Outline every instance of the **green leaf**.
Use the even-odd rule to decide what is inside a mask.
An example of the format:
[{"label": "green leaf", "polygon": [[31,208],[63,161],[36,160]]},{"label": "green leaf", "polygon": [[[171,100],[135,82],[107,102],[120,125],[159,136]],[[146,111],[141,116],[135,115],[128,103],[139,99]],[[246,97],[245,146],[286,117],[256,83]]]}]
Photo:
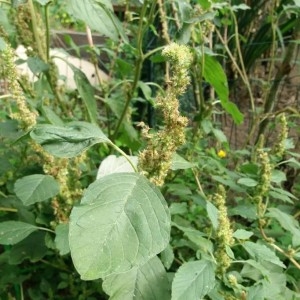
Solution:
[{"label": "green leaf", "polygon": [[59,224],[55,229],[56,236],[55,237],[55,243],[56,247],[61,255],[65,255],[69,253],[70,252],[69,241],[69,236],[68,238],[69,232],[69,224]]},{"label": "green leaf", "polygon": [[262,284],[257,284],[259,285],[251,286],[249,289],[247,295],[247,300],[251,300],[264,299],[263,287]]},{"label": "green leaf", "polygon": [[19,264],[25,260],[25,259],[29,259],[32,262],[36,262],[46,255],[48,249],[45,244],[45,232],[39,231],[31,233],[28,237],[16,244],[12,246],[11,251],[10,249],[9,262],[11,264]]},{"label": "green leaf", "polygon": [[218,209],[209,201],[207,201],[206,204],[206,208],[208,216],[212,224],[214,229],[217,230],[219,223],[218,219],[219,215]]},{"label": "green leaf", "polygon": [[171,203],[170,207],[170,211],[171,215],[174,215],[179,214],[183,215],[187,213],[188,213],[187,204],[186,202],[177,203],[175,202],[173,203]]},{"label": "green leaf", "polygon": [[282,292],[286,287],[286,274],[282,273],[274,272],[270,272],[269,276],[263,280],[262,281],[263,286],[264,290],[264,297],[261,299],[271,300],[275,299],[278,300],[286,300],[291,298],[289,298],[281,297]]},{"label": "green leaf", "polygon": [[285,173],[279,170],[272,170],[271,178],[271,182],[278,183],[278,184],[284,181],[286,181],[286,177]]},{"label": "green leaf", "polygon": [[[125,157],[122,156],[118,157],[114,155],[110,155],[104,159],[101,163],[98,169],[97,178],[98,179],[105,176],[109,174],[116,173],[131,172],[135,172],[133,168],[130,164]],[[136,167],[137,166],[138,158],[137,156],[129,156],[129,158],[133,163]]]},{"label": "green leaf", "polygon": [[171,168],[172,170],[187,169],[195,167],[198,164],[194,163],[191,163],[186,160],[182,157],[176,153],[173,155]]},{"label": "green leaf", "polygon": [[247,5],[245,4],[238,4],[240,5],[235,5],[231,6],[231,9],[234,11],[243,10],[247,10],[251,8]]},{"label": "green leaf", "polygon": [[136,173],[114,173],[101,178],[90,185],[86,191],[80,205],[73,208],[70,218],[70,229],[69,236],[71,253],[74,264],[82,279],[89,280],[105,277],[114,273],[119,273],[129,271],[134,267],[145,263],[165,248],[169,242],[170,228],[170,214],[166,203],[160,191],[141,175]]},{"label": "green leaf", "polygon": [[216,12],[207,12],[200,15],[201,16],[194,17],[190,19],[184,21],[184,23],[193,24],[203,22],[209,20],[213,20],[216,15]]},{"label": "green leaf", "polygon": [[0,51],[1,51],[5,50],[6,46],[7,46],[5,41],[1,36],[0,38]]},{"label": "green leaf", "polygon": [[35,75],[40,74],[38,73],[44,72],[49,70],[49,66],[44,61],[37,57],[28,57],[27,62],[29,68],[32,72]]},{"label": "green leaf", "polygon": [[24,239],[33,232],[39,229],[37,227],[27,223],[16,221],[7,221],[5,222],[0,223],[0,244],[7,245],[12,245],[17,243]]},{"label": "green leaf", "polygon": [[97,124],[98,122],[98,116],[97,109],[98,111],[97,105],[94,94],[94,89],[90,83],[87,77],[82,71],[71,64],[69,64],[69,65],[73,71],[73,75],[76,86],[79,93],[79,94],[83,100],[86,108],[88,112],[89,118],[92,123]]},{"label": "green leaf", "polygon": [[275,252],[268,248],[267,246],[255,243],[248,241],[246,241],[246,242],[242,244],[245,249],[249,254],[252,257],[259,262],[264,261],[270,262],[283,268],[286,268],[284,264],[283,264],[275,253]]},{"label": "green leaf", "polygon": [[175,256],[174,257],[174,252],[172,246],[170,244],[161,252],[160,257],[162,262],[166,269],[169,269],[171,266],[174,260]]},{"label": "green leaf", "polygon": [[204,10],[209,10],[209,8],[210,8],[212,4],[211,1],[207,0],[198,0],[198,2],[200,5]]},{"label": "green leaf", "polygon": [[258,281],[262,276],[267,278],[270,273],[269,270],[265,268],[262,264],[257,262],[257,261],[251,259],[247,259],[249,260],[244,261],[244,265],[242,270],[241,273],[242,276],[245,277]]},{"label": "green leaf", "polygon": [[294,0],[295,5],[298,7],[300,7],[300,0]]},{"label": "green leaf", "polygon": [[236,184],[234,180],[231,179],[233,178],[227,177],[227,178],[223,176],[214,175],[210,177],[214,180],[221,183],[222,184],[229,187],[233,190],[239,192],[244,192],[244,189],[240,187],[240,186]]},{"label": "green leaf", "polygon": [[139,81],[138,83],[138,87],[141,89],[146,100],[150,101],[148,102],[153,102],[152,99],[152,91],[149,85],[142,81]]},{"label": "green leaf", "polygon": [[213,250],[213,245],[211,241],[206,238],[204,238],[205,234],[193,228],[181,226],[175,223],[172,223],[172,225],[176,227],[180,230],[183,231],[185,236],[192,242],[196,245],[197,245],[199,249],[205,253],[209,253],[212,254]]},{"label": "green leaf", "polygon": [[61,119],[53,110],[46,106],[42,106],[41,110],[44,116],[47,120],[49,122],[54,125],[63,126],[64,126],[64,122]]},{"label": "green leaf", "polygon": [[233,233],[233,237],[238,239],[245,240],[250,238],[254,233],[249,231],[247,231],[243,229],[239,229],[237,230]]},{"label": "green leaf", "polygon": [[81,20],[85,22],[91,29],[96,31],[116,41],[118,40],[119,33],[126,42],[127,39],[123,29],[119,21],[113,13],[111,2],[106,0],[69,0],[67,6],[68,12],[76,18]]},{"label": "green leaf", "polygon": [[294,247],[296,247],[300,246],[300,228],[298,222],[291,215],[287,214],[276,208],[268,208],[268,213],[265,215],[269,217],[275,218],[284,229],[292,233],[292,242]]},{"label": "green leaf", "polygon": [[271,189],[269,193],[269,195],[273,197],[274,199],[278,199],[283,201],[286,202],[293,204],[295,202],[292,199],[296,200],[298,198],[291,193],[287,191],[280,188],[271,187]]},{"label": "green leaf", "polygon": [[110,297],[110,299],[117,300],[141,300],[145,299],[150,300],[157,300],[170,299],[170,289],[167,274],[160,260],[155,256],[142,266],[132,268],[130,271],[124,273],[111,275],[105,278],[103,282],[103,289]]},{"label": "green leaf", "polygon": [[52,176],[48,175],[34,174],[36,175],[30,175],[17,180],[14,187],[17,197],[22,201],[24,205],[29,205],[33,204],[37,202],[42,202],[51,198],[55,196],[59,193],[59,186],[55,179]]},{"label": "green leaf", "polygon": [[210,261],[203,260],[201,261],[195,261],[184,263],[178,270],[175,275],[172,285],[172,300],[189,300],[202,299],[208,293],[212,290],[215,284],[215,278],[213,266]]},{"label": "green leaf", "polygon": [[252,220],[256,220],[257,218],[257,213],[256,208],[254,205],[250,204],[247,204],[243,205],[239,205],[233,208],[230,208],[229,211],[229,215],[232,216],[238,215],[246,219]]},{"label": "green leaf", "polygon": [[212,131],[217,140],[221,143],[225,143],[227,142],[227,138],[225,134],[221,130],[213,128]]},{"label": "green leaf", "polygon": [[226,75],[222,67],[218,61],[212,56],[205,54],[205,59],[203,77],[204,75],[205,80],[213,86],[220,99],[222,107],[233,117],[235,123],[239,124],[243,122],[243,115],[234,103],[229,101],[229,92]]},{"label": "green leaf", "polygon": [[256,180],[249,178],[241,178],[236,182],[239,184],[249,187],[254,187],[258,185],[258,182]]},{"label": "green leaf", "polygon": [[68,158],[75,157],[95,144],[105,142],[111,142],[96,125],[84,122],[72,122],[64,126],[58,126],[47,124],[38,125],[32,130],[30,134],[33,139],[38,143],[42,145],[46,151],[55,156]]}]

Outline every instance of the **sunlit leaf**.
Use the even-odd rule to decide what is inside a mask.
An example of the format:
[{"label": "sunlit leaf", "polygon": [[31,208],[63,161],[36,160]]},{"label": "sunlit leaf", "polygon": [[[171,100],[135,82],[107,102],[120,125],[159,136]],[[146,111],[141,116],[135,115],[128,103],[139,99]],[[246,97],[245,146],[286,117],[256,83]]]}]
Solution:
[{"label": "sunlit leaf", "polygon": [[22,201],[24,205],[29,205],[47,200],[55,196],[59,193],[59,185],[53,177],[49,175],[36,174],[34,175],[30,175],[22,178],[16,181],[15,186],[15,192],[18,198]]},{"label": "sunlit leaf", "polygon": [[292,237],[293,245],[294,247],[298,247],[300,244],[300,228],[298,222],[294,219],[292,215],[287,214],[276,208],[268,208],[268,213],[265,215],[276,219],[284,229],[292,233]]},{"label": "sunlit leaf", "polygon": [[55,244],[61,256],[69,253],[70,252],[69,241],[69,236],[68,238],[69,232],[69,224],[59,224],[55,229],[56,236],[55,237]]},{"label": "sunlit leaf", "polygon": [[247,231],[243,229],[239,229],[237,230],[233,233],[233,237],[238,239],[245,240],[250,238],[254,233],[249,231]]},{"label": "sunlit leaf", "polygon": [[0,224],[0,244],[7,245],[12,245],[17,243],[23,240],[24,239],[33,232],[39,229],[37,227],[27,223],[16,221],[6,221],[1,223]]},{"label": "sunlit leaf", "polygon": [[285,265],[283,264],[275,253],[275,252],[266,246],[261,244],[255,243],[248,241],[246,241],[246,242],[242,244],[246,251],[248,252],[250,256],[259,262],[264,261],[270,262],[283,268],[285,268]]},{"label": "sunlit leaf", "polygon": [[113,13],[111,2],[106,0],[69,0],[67,8],[69,13],[74,16],[74,17],[83,21],[92,29],[116,41],[118,40],[119,33],[126,41],[126,37],[123,31],[124,31],[119,21]]},{"label": "sunlit leaf", "polygon": [[225,110],[229,113],[237,124],[243,123],[243,114],[239,110],[235,104],[229,100],[229,90],[226,75],[222,67],[215,57],[205,54],[204,70],[203,75],[206,81],[212,85],[219,97],[222,105]]},{"label": "sunlit leaf", "polygon": [[88,187],[80,204],[72,209],[70,220],[70,229],[69,236],[71,253],[74,264],[82,279],[90,280],[108,276],[114,273],[126,272],[135,267],[143,264],[160,252],[168,245],[170,232],[170,214],[166,202],[158,189],[142,176],[136,173],[114,173],[98,179]]},{"label": "sunlit leaf", "polygon": [[[97,178],[98,179],[105,176],[109,174],[115,173],[130,172],[134,172],[134,169],[126,159],[124,156],[118,157],[114,155],[110,155],[104,159],[101,163],[98,169]],[[136,156],[129,156],[129,158],[135,166],[137,165],[138,157]]]},{"label": "sunlit leaf", "polygon": [[145,264],[139,267],[135,267],[129,271],[124,273],[109,276],[104,279],[103,286],[104,291],[110,296],[110,299],[119,300],[140,300],[144,299],[151,300],[157,300],[170,299],[170,285],[168,281],[167,274],[160,260],[155,256]]},{"label": "sunlit leaf", "polygon": [[38,261],[45,256],[48,250],[45,243],[45,232],[39,231],[37,231],[32,233],[27,237],[18,243],[12,246],[9,256],[9,263],[12,264],[19,264],[25,260],[28,259],[32,262],[36,262]]},{"label": "sunlit leaf", "polygon": [[187,169],[195,167],[198,164],[189,162],[182,157],[176,153],[173,155],[171,168],[172,170]]},{"label": "sunlit leaf", "polygon": [[206,204],[206,208],[208,216],[212,224],[214,229],[216,230],[218,228],[219,224],[218,217],[219,217],[219,213],[217,208],[209,201],[207,201]]},{"label": "sunlit leaf", "polygon": [[38,143],[42,145],[45,149],[47,151],[51,154],[58,157],[75,157],[95,144],[100,143],[107,142],[111,142],[96,125],[84,122],[71,122],[64,126],[59,126],[48,124],[37,125],[30,133],[31,137]]},{"label": "sunlit leaf", "polygon": [[189,300],[202,299],[208,293],[212,290],[215,284],[215,278],[213,266],[210,261],[203,260],[201,261],[195,261],[184,263],[178,270],[175,275],[172,285],[172,300]]},{"label": "sunlit leaf", "polygon": [[98,116],[97,109],[98,111],[96,100],[94,94],[94,89],[90,83],[87,77],[82,71],[71,64],[69,64],[69,65],[73,71],[74,80],[76,84],[77,89],[84,103],[88,113],[89,117],[89,119],[92,123],[97,124],[98,122]]},{"label": "sunlit leaf", "polygon": [[254,187],[258,185],[258,182],[255,180],[251,178],[241,178],[236,182],[239,184],[249,187]]}]

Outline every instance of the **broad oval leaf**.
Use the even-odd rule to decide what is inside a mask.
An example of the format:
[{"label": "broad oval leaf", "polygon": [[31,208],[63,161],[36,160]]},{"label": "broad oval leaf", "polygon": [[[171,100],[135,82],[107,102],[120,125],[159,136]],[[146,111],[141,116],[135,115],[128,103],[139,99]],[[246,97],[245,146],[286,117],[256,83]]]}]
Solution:
[{"label": "broad oval leaf", "polygon": [[296,247],[300,246],[300,229],[299,224],[295,218],[293,216],[281,211],[282,210],[272,207],[274,208],[268,208],[269,212],[265,215],[276,219],[282,227],[283,228],[288,231],[291,232],[292,236],[292,243],[294,247]]},{"label": "broad oval leaf", "polygon": [[103,289],[110,297],[110,299],[117,300],[155,300],[170,299],[170,286],[166,272],[161,262],[157,256],[156,256],[140,267],[135,267],[129,271],[124,273],[112,275],[105,278],[103,284]]},{"label": "broad oval leaf", "polygon": [[59,185],[53,177],[49,175],[36,174],[32,175],[26,176],[16,181],[14,188],[17,196],[23,203],[25,205],[29,205],[47,200],[55,196],[59,193]]},{"label": "broad oval leaf", "polygon": [[186,160],[182,157],[176,153],[175,153],[172,158],[172,163],[171,168],[172,170],[187,169],[192,168],[198,165],[196,163],[192,163]]},{"label": "broad oval leaf", "polygon": [[89,280],[106,277],[114,273],[119,273],[128,271],[134,267],[145,263],[165,248],[169,242],[170,230],[170,214],[166,202],[159,190],[140,174],[134,173],[114,173],[101,178],[90,185],[86,191],[80,205],[73,208],[70,218],[69,240],[71,253],[74,264],[82,279]]},{"label": "broad oval leaf", "polygon": [[172,300],[190,300],[201,299],[210,292],[213,288],[215,284],[215,278],[213,266],[211,262],[206,260],[200,261],[195,261],[184,263],[178,270],[175,275],[172,285]]},{"label": "broad oval leaf", "polygon": [[69,0],[67,8],[69,13],[73,15],[74,17],[83,21],[92,29],[116,41],[118,40],[119,33],[125,42],[127,39],[124,33],[124,30],[121,25],[119,21],[113,13],[111,2],[106,0]]},{"label": "broad oval leaf", "polygon": [[30,224],[22,222],[16,221],[8,221],[0,223],[0,244],[7,245],[13,245],[21,241],[31,234],[33,232],[39,229],[39,228]]},{"label": "broad oval leaf", "polygon": [[249,187],[254,187],[258,185],[258,182],[255,180],[251,178],[241,178],[236,182],[239,184]]},{"label": "broad oval leaf", "polygon": [[233,237],[238,239],[245,240],[250,238],[254,233],[250,231],[247,231],[243,229],[239,229],[237,230],[233,233]]},{"label": "broad oval leaf", "polygon": [[89,148],[95,144],[103,142],[110,142],[110,141],[101,130],[100,128],[95,125],[89,123],[83,122],[72,122],[64,126],[59,126],[48,124],[44,124],[36,126],[30,133],[31,137],[38,143],[42,145],[46,151],[55,156],[67,158],[74,157],[78,155]]},{"label": "broad oval leaf", "polygon": [[260,262],[266,261],[274,264],[279,266],[283,268],[287,268],[286,267],[283,263],[275,253],[275,252],[266,246],[262,244],[255,243],[248,241],[246,241],[246,242],[242,244],[245,249],[249,254],[252,257],[258,262],[262,263]]}]

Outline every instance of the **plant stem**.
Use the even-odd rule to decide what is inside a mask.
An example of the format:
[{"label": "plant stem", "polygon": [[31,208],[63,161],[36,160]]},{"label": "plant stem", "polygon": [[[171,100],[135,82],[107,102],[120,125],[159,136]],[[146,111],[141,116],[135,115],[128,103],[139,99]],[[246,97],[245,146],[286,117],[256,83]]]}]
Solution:
[{"label": "plant stem", "polygon": [[49,17],[49,10],[48,8],[51,3],[52,2],[50,2],[45,5],[45,18],[46,36],[46,62],[48,62],[50,58],[50,34]]},{"label": "plant stem", "polygon": [[38,28],[36,15],[34,5],[33,0],[28,0],[28,3],[31,16],[32,28],[33,33],[35,42],[37,46],[39,57],[40,55],[40,58],[44,59],[44,54],[43,49],[40,38],[38,32]]},{"label": "plant stem", "polygon": [[255,112],[255,106],[254,99],[250,83],[245,67],[241,49],[240,47],[239,32],[238,23],[235,15],[232,11],[232,16],[234,21],[235,35],[235,41],[238,55],[241,67],[241,70],[244,76],[244,81],[248,90],[249,95],[250,99],[252,114],[256,113]]},{"label": "plant stem", "polygon": [[[117,134],[123,122],[128,110],[128,108],[135,92],[140,77],[143,64],[145,58],[143,52],[142,48],[143,42],[143,37],[145,32],[149,25],[148,21],[147,24],[144,28],[144,18],[146,15],[147,8],[148,4],[148,1],[146,0],[143,5],[141,12],[139,21],[139,25],[137,45],[137,59],[135,65],[135,72],[134,79],[132,84],[131,89],[127,97],[126,102],[121,115],[116,126],[114,133],[111,140],[115,140],[117,136]],[[149,18],[149,20],[152,18],[153,10],[153,6],[152,4],[152,8],[148,18]]]},{"label": "plant stem", "polygon": [[64,267],[62,267],[58,265],[54,264],[43,259],[39,260],[43,263],[48,265],[59,270],[64,271],[68,273],[72,273],[72,271]]}]

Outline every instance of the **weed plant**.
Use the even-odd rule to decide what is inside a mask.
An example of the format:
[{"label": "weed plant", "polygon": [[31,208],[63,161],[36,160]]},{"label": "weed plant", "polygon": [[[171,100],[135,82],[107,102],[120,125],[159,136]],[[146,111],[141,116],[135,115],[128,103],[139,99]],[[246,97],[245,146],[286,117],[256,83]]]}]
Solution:
[{"label": "weed plant", "polygon": [[[293,66],[297,64],[297,49],[299,42],[299,1],[279,0],[275,1],[157,0],[131,1],[88,0],[50,1],[39,0],[17,1],[0,0],[0,299],[34,299],[189,300],[201,299],[226,300],[300,299],[300,198],[298,106],[280,104],[279,91]],[[77,87],[72,91],[59,81],[63,78],[50,55],[51,31],[59,22],[70,30],[86,30],[88,54],[99,83],[93,87],[82,70],[70,64]],[[18,72],[18,64],[25,62],[15,59],[15,50],[20,43],[27,48],[27,65],[35,77],[34,81]],[[240,140],[233,146],[226,121],[240,132]],[[93,42],[94,31],[106,37],[105,43],[98,45]],[[99,65],[108,72],[109,79],[104,81],[97,69]],[[238,101],[232,101],[236,88],[239,94]],[[265,73],[258,78],[256,73],[263,68]],[[68,37],[69,44],[79,50]]]}]

